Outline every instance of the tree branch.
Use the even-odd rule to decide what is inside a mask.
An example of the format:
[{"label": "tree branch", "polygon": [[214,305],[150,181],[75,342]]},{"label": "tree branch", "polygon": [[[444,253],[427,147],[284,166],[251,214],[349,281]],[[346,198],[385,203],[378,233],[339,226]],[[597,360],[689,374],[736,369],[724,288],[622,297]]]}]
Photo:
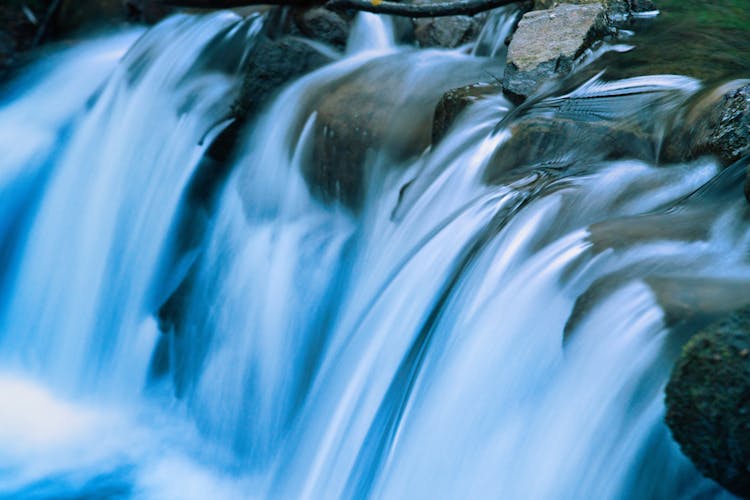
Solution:
[{"label": "tree branch", "polygon": [[498,7],[518,2],[520,0],[457,0],[426,4],[406,4],[389,1],[374,2],[370,0],[330,0],[325,4],[328,9],[352,9],[374,13],[417,18],[462,15],[472,15]]},{"label": "tree branch", "polygon": [[521,0],[456,0],[425,4],[408,4],[385,0],[381,1],[365,0],[330,0],[326,1],[304,0],[162,0],[166,3],[177,6],[213,9],[235,8],[256,5],[283,5],[295,7],[311,7],[316,5],[323,6],[332,10],[339,10],[350,9],[374,13],[417,18],[422,17],[437,17],[459,15],[473,15],[488,10],[520,1]]}]

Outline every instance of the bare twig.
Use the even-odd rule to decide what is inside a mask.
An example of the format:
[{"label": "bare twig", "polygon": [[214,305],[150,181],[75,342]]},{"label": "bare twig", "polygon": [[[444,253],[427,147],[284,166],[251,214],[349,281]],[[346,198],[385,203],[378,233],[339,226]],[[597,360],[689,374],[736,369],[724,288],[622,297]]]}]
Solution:
[{"label": "bare twig", "polygon": [[406,4],[390,1],[374,2],[370,0],[329,0],[325,6],[332,9],[351,9],[375,13],[411,17],[437,17],[459,15],[473,15],[487,10],[517,2],[519,0],[458,0],[426,4]]},{"label": "bare twig", "polygon": [[518,2],[520,0],[456,0],[425,4],[408,4],[385,0],[331,0],[318,2],[309,0],[162,0],[166,3],[178,6],[214,9],[234,8],[255,5],[283,5],[295,7],[310,7],[316,5],[324,6],[333,10],[342,10],[347,9],[415,18],[420,17],[435,17],[459,15],[472,15],[498,7]]}]

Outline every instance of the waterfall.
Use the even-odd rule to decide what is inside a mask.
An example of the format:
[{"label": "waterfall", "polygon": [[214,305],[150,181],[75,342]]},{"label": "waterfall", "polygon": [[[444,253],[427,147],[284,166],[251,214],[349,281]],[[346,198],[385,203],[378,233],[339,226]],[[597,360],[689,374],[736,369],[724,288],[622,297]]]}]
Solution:
[{"label": "waterfall", "polygon": [[[517,108],[500,95],[473,104],[437,144],[400,156],[401,134],[414,128],[421,95],[436,96],[496,67],[517,10],[496,10],[473,51],[421,50],[397,46],[391,21],[366,13],[359,16],[343,57],[289,84],[239,135],[231,171],[205,224],[190,220],[189,188],[212,141],[228,126],[229,108],[239,92],[240,72],[264,25],[261,17],[175,15],[148,30],[133,30],[81,43],[39,63],[0,93],[0,335],[0,496],[24,498],[119,497],[152,498],[699,498],[724,494],[683,458],[663,422],[662,391],[680,344],[659,298],[658,280],[731,280],[750,284],[750,233],[745,229],[743,197],[715,197],[740,167],[722,170],[710,159],[668,166],[657,165],[659,141],[612,159],[586,133],[527,143],[527,151],[513,149],[523,121],[634,125],[659,138],[701,87],[696,80],[666,74],[606,82],[599,75],[574,89],[553,89]],[[321,133],[330,138],[322,103],[352,82],[373,81],[376,91],[384,75],[393,75],[384,145],[365,154],[355,204],[341,192],[349,187],[336,180],[330,193],[316,184],[315,149]],[[181,243],[185,223],[194,230],[192,247]]]}]

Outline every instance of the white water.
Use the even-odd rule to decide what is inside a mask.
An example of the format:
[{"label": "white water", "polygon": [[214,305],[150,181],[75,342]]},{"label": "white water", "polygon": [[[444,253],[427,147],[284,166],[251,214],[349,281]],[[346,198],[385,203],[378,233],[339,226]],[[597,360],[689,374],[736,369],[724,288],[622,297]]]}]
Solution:
[{"label": "white water", "polygon": [[[512,106],[500,96],[472,107],[439,146],[397,169],[385,153],[372,156],[362,210],[317,201],[300,172],[309,155],[316,116],[308,113],[310,102],[341,79],[394,54],[412,63],[401,99],[473,64],[470,57],[436,51],[415,52],[394,47],[388,23],[363,15],[348,47],[350,56],[292,84],[241,139],[241,149],[201,247],[187,256],[175,256],[174,231],[182,213],[187,185],[208,143],[204,138],[224,119],[238,82],[235,73],[261,24],[222,14],[203,18],[173,17],[145,34],[128,33],[78,46],[27,76],[4,99],[0,112],[1,139],[10,154],[0,159],[0,496],[27,498],[94,497],[185,498],[697,498],[721,494],[682,457],[662,421],[662,389],[672,362],[664,319],[645,277],[750,277],[745,257],[750,239],[739,223],[743,201],[738,198],[710,206],[699,198],[686,202],[709,237],[691,242],[657,237],[627,240],[621,247],[597,248],[597,227],[644,214],[670,214],[664,208],[708,182],[718,171],[710,161],[659,168],[638,160],[596,161],[563,151],[575,168],[546,184],[544,168],[511,171],[507,182],[489,186],[482,182],[494,151],[512,138],[512,128],[495,128]],[[608,120],[628,119],[636,109],[655,109],[655,120],[673,111],[697,86],[687,79],[653,78],[600,86],[594,82],[572,94],[543,101],[527,114],[556,117],[556,113],[603,113],[599,108],[565,106],[594,92],[608,93]],[[159,333],[155,314],[186,273],[178,258],[194,263],[177,327]],[[603,277],[629,276],[585,312],[564,342],[564,330],[578,298]],[[166,367],[153,371],[159,348],[167,349]],[[236,54],[219,67],[212,63],[217,54]],[[51,91],[70,84],[61,103]],[[13,128],[25,116],[28,130]]]}]

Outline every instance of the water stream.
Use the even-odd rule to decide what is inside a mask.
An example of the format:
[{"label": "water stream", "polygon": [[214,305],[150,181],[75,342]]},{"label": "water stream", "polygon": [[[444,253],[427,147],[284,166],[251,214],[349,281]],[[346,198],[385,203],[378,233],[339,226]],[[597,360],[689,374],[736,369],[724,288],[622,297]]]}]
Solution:
[{"label": "water stream", "polygon": [[[440,142],[416,156],[398,157],[386,146],[367,155],[361,203],[355,208],[321,196],[307,172],[320,118],[316,107],[340,82],[401,64],[400,85],[388,120],[395,131],[411,126],[410,97],[418,92],[441,94],[456,75],[481,74],[499,65],[516,10],[496,12],[474,50],[417,50],[396,45],[391,21],[362,14],[340,59],[292,83],[240,137],[238,150],[215,210],[195,225],[194,245],[181,243],[190,183],[212,139],[223,129],[229,104],[237,93],[243,64],[263,24],[261,16],[242,19],[229,13],[172,17],[148,30],[134,30],[84,42],[42,60],[0,93],[0,337],[0,498],[660,498],[730,498],[683,458],[663,421],[663,388],[681,341],[658,285],[687,279],[750,287],[750,239],[738,165],[722,171],[710,157],[685,164],[657,165],[659,138],[703,85],[691,77],[660,75],[606,81],[600,76],[575,89],[557,89],[517,109],[500,95],[473,104]],[[519,153],[513,141],[525,119],[641,127],[651,135],[646,146],[615,158],[602,153],[590,136],[544,140]]]}]

